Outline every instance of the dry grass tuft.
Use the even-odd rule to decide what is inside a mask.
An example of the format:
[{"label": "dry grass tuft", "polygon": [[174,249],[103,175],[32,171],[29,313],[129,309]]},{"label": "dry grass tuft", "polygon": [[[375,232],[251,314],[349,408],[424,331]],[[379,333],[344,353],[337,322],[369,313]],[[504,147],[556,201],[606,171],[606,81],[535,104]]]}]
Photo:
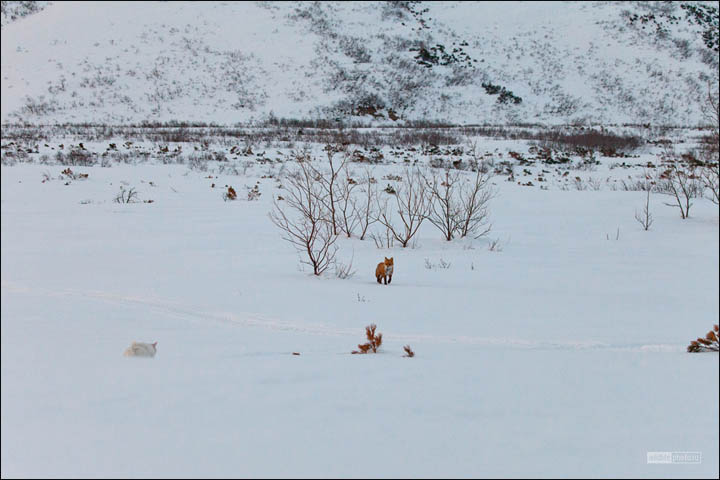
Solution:
[{"label": "dry grass tuft", "polygon": [[705,338],[697,338],[697,340],[691,342],[687,349],[688,352],[696,353],[699,352],[719,352],[719,344],[718,340],[719,334],[719,328],[717,324],[706,334]]},{"label": "dry grass tuft", "polygon": [[382,334],[380,333],[375,334],[377,326],[374,323],[366,327],[366,337],[368,341],[367,343],[358,345],[358,350],[354,350],[350,353],[355,354],[366,354],[372,352],[373,353],[377,353],[377,351],[380,347],[382,343]]}]

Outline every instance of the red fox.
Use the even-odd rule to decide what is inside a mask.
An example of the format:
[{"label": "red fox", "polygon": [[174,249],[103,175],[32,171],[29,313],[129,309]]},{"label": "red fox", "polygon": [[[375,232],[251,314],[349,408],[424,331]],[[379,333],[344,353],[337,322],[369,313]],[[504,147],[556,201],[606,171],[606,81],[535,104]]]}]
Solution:
[{"label": "red fox", "polygon": [[384,262],[382,262],[377,265],[375,274],[378,283],[381,283],[381,279],[384,279],[384,285],[391,283],[394,266],[394,257],[389,258],[385,257]]}]

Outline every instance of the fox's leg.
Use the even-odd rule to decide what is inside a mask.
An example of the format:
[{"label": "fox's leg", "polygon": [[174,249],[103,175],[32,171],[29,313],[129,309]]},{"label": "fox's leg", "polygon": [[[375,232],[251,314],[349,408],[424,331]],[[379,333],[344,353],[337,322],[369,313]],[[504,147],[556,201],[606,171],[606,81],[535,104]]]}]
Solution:
[{"label": "fox's leg", "polygon": [[387,285],[388,283],[388,278],[386,274],[383,278],[384,278],[384,284]]},{"label": "fox's leg", "polygon": [[377,283],[381,284],[382,283],[381,280],[382,277],[381,276],[377,276],[376,279],[377,279]]},{"label": "fox's leg", "polygon": [[388,284],[391,283],[392,277],[392,275],[389,275],[388,278],[388,282],[387,282]]}]

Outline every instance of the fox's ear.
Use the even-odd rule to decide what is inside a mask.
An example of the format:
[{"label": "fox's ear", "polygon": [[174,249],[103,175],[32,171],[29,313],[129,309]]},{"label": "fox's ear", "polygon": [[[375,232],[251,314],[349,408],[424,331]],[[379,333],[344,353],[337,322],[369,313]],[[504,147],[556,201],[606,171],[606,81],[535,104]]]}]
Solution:
[{"label": "fox's ear", "polygon": [[392,257],[391,256],[390,261],[394,261],[394,257]]},{"label": "fox's ear", "polygon": [[384,257],[386,262],[387,261],[390,260],[386,257]]}]

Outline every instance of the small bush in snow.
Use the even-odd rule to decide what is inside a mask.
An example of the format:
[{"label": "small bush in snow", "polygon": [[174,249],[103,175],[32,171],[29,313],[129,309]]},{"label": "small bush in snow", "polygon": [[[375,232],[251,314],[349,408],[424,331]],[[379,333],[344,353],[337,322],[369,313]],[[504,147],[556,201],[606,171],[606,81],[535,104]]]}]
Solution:
[{"label": "small bush in snow", "polygon": [[653,222],[653,217],[649,210],[650,191],[648,188],[646,195],[646,200],[644,208],[642,213],[635,212],[635,218],[641,225],[645,231],[648,231]]},{"label": "small bush in snow", "polygon": [[73,172],[69,167],[67,168],[61,172],[61,174],[59,178],[62,179],[63,175],[69,179],[74,180],[82,180],[87,179],[89,175],[86,173],[77,173]]},{"label": "small bush in snow", "polygon": [[697,340],[691,342],[686,351],[693,353],[704,352],[718,352],[719,348],[718,335],[720,334],[718,325],[717,324],[706,334],[705,338],[697,338]]},{"label": "small bush in snow", "polygon": [[403,357],[407,357],[410,358],[414,357],[415,354],[409,345],[407,345],[403,347],[403,348],[406,353]]},{"label": "small bush in snow", "polygon": [[227,192],[223,193],[223,199],[226,201],[230,200],[230,201],[238,199],[237,198],[237,194],[233,187],[229,186]]},{"label": "small bush in snow", "polygon": [[374,323],[366,327],[366,337],[368,341],[364,344],[359,344],[358,346],[359,350],[354,350],[350,353],[354,354],[358,354],[377,353],[377,351],[380,347],[382,343],[382,334],[380,333],[375,334],[377,326]]},{"label": "small bush in snow", "polygon": [[441,269],[449,269],[451,265],[451,264],[452,263],[444,261],[441,257],[437,264],[433,263],[427,258],[425,258],[425,268],[428,269],[432,270]]},{"label": "small bush in snow", "polygon": [[95,154],[83,148],[77,147],[78,148],[73,148],[66,154],[61,151],[57,152],[55,157],[57,162],[61,165],[82,166],[92,166],[97,163]]},{"label": "small bush in snow", "polygon": [[488,246],[488,250],[492,252],[500,252],[504,249],[503,248],[498,237],[495,239],[490,241],[489,245]]},{"label": "small bush in snow", "polygon": [[253,201],[258,200],[261,195],[261,193],[259,190],[259,186],[257,183],[251,190],[248,186],[247,200],[249,201]]},{"label": "small bush in snow", "polygon": [[139,201],[138,197],[137,192],[134,187],[126,190],[124,186],[120,186],[120,192],[116,196],[114,200],[115,203],[136,203]]},{"label": "small bush in snow", "polygon": [[337,278],[342,279],[348,279],[355,275],[356,271],[352,269],[353,265],[353,261],[354,257],[350,261],[348,266],[341,262],[335,262],[335,274]]},{"label": "small bush in snow", "polygon": [[695,197],[702,197],[703,187],[701,183],[696,166],[692,164],[683,164],[672,151],[666,151],[662,158],[666,161],[666,168],[658,173],[656,184],[658,192],[671,196],[673,201],[665,205],[677,207],[680,211],[681,218],[686,220],[689,216],[689,211],[693,204],[690,200]]}]

